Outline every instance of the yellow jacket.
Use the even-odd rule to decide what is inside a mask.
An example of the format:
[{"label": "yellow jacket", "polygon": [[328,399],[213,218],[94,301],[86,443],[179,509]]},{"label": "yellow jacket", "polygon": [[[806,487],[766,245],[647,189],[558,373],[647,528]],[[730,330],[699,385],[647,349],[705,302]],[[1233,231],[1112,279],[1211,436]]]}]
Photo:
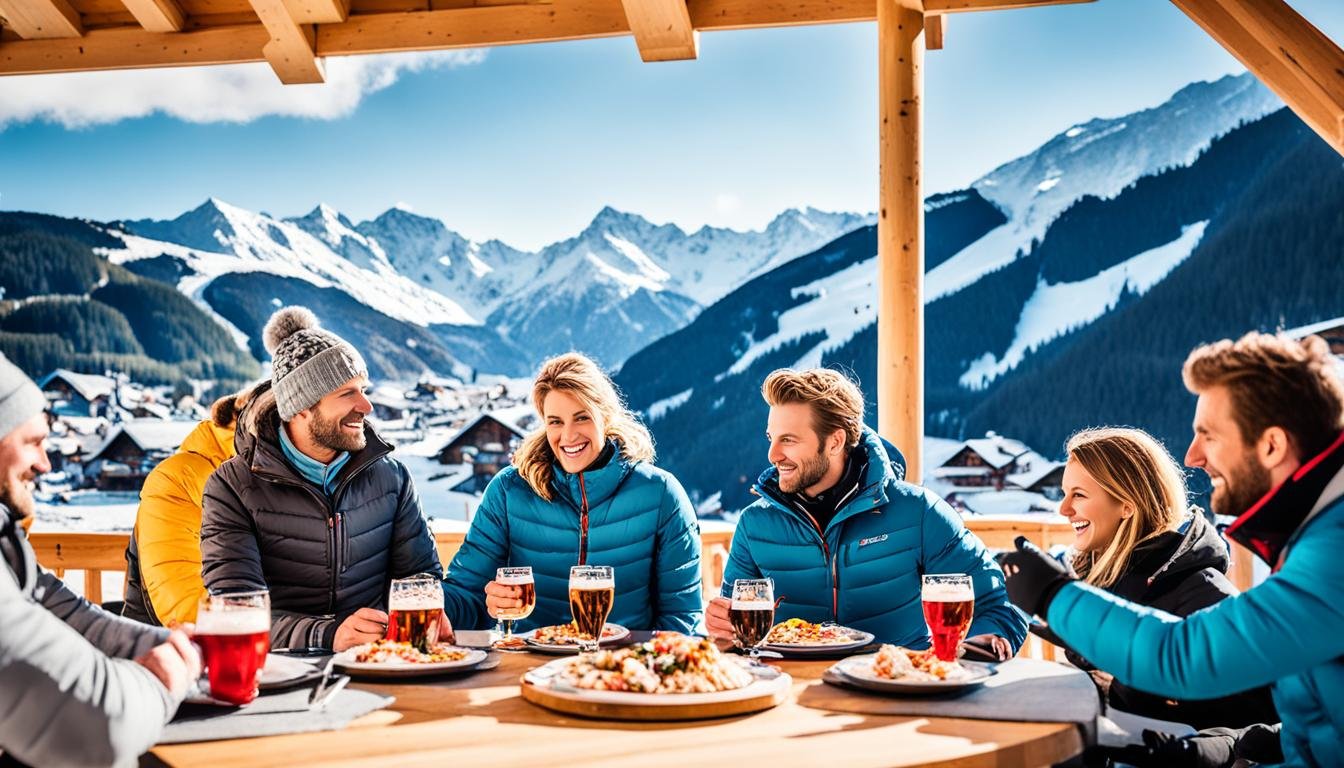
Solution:
[{"label": "yellow jacket", "polygon": [[199,598],[204,594],[200,540],[203,488],[208,478],[218,466],[234,455],[234,429],[220,427],[205,419],[188,435],[176,453],[163,461],[147,477],[142,491],[135,527],[141,577],[154,612],[162,624],[195,621]]}]

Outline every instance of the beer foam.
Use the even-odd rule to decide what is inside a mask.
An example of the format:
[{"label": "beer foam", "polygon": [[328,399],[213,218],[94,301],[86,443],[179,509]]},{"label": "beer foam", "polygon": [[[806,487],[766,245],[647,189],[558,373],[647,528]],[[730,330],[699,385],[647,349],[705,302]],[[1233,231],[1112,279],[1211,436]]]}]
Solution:
[{"label": "beer foam", "polygon": [[927,602],[953,602],[974,601],[974,590],[968,585],[944,584],[926,584],[922,586],[921,599]]},{"label": "beer foam", "polygon": [[389,610],[405,611],[418,610],[435,610],[442,609],[444,605],[442,593],[434,594],[400,594],[389,601]]},{"label": "beer foam", "polygon": [[570,589],[596,590],[603,589],[614,589],[614,579],[600,579],[596,580],[571,581],[569,585]]},{"label": "beer foam", "polygon": [[496,583],[503,585],[517,586],[534,583],[533,577],[529,575],[527,576],[508,576],[496,578]]},{"label": "beer foam", "polygon": [[731,607],[732,610],[774,610],[774,605],[773,601],[763,600],[732,600]]},{"label": "beer foam", "polygon": [[208,611],[200,613],[195,624],[195,633],[207,635],[240,635],[270,632],[270,614],[262,609],[234,609],[219,611]]}]

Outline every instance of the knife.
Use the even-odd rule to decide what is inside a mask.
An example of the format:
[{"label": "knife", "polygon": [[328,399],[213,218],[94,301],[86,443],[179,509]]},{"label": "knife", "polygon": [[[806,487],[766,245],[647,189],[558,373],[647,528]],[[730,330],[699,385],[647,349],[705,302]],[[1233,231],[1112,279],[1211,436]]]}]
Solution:
[{"label": "knife", "polygon": [[345,687],[351,680],[350,676],[346,675],[340,675],[330,679],[329,685],[315,689],[310,709],[319,712],[323,710],[333,697]]},{"label": "knife", "polygon": [[331,676],[331,672],[335,656],[333,655],[318,663],[321,669],[321,675],[317,684],[310,695],[308,703],[310,708],[316,705],[319,700],[326,694]]}]

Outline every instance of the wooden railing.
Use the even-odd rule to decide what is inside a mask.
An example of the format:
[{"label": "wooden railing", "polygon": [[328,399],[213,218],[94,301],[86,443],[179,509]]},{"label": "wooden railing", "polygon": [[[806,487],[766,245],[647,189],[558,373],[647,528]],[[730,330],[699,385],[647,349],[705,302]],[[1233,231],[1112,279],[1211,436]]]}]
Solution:
[{"label": "wooden railing", "polygon": [[[128,542],[128,533],[31,533],[30,538],[40,563],[62,577],[71,571],[83,572],[84,594],[92,602],[103,602],[102,572],[125,572],[124,552]],[[1073,532],[1068,523],[1056,518],[1052,520],[1026,517],[968,518],[965,525],[991,549],[1000,550],[1013,549],[1016,536],[1024,536],[1043,549],[1073,541]],[[719,593],[733,533],[731,525],[706,521],[702,523],[702,584],[706,599]],[[1242,547],[1232,543],[1232,566],[1228,577],[1244,592],[1253,585],[1252,556]],[[441,563],[449,564],[465,538],[465,523],[460,530],[440,531],[434,535]],[[1055,647],[1034,638],[1024,653],[1039,658],[1054,659]]]}]

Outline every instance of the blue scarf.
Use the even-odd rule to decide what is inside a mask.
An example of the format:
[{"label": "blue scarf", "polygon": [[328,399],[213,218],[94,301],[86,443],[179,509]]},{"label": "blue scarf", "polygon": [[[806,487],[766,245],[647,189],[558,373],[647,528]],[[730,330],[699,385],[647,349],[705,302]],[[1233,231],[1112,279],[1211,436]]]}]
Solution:
[{"label": "blue scarf", "polygon": [[329,496],[334,490],[337,474],[350,458],[349,452],[341,451],[330,463],[324,464],[299,451],[293,444],[287,434],[287,427],[283,422],[278,431],[283,453],[290,464],[305,478],[320,488]]}]

